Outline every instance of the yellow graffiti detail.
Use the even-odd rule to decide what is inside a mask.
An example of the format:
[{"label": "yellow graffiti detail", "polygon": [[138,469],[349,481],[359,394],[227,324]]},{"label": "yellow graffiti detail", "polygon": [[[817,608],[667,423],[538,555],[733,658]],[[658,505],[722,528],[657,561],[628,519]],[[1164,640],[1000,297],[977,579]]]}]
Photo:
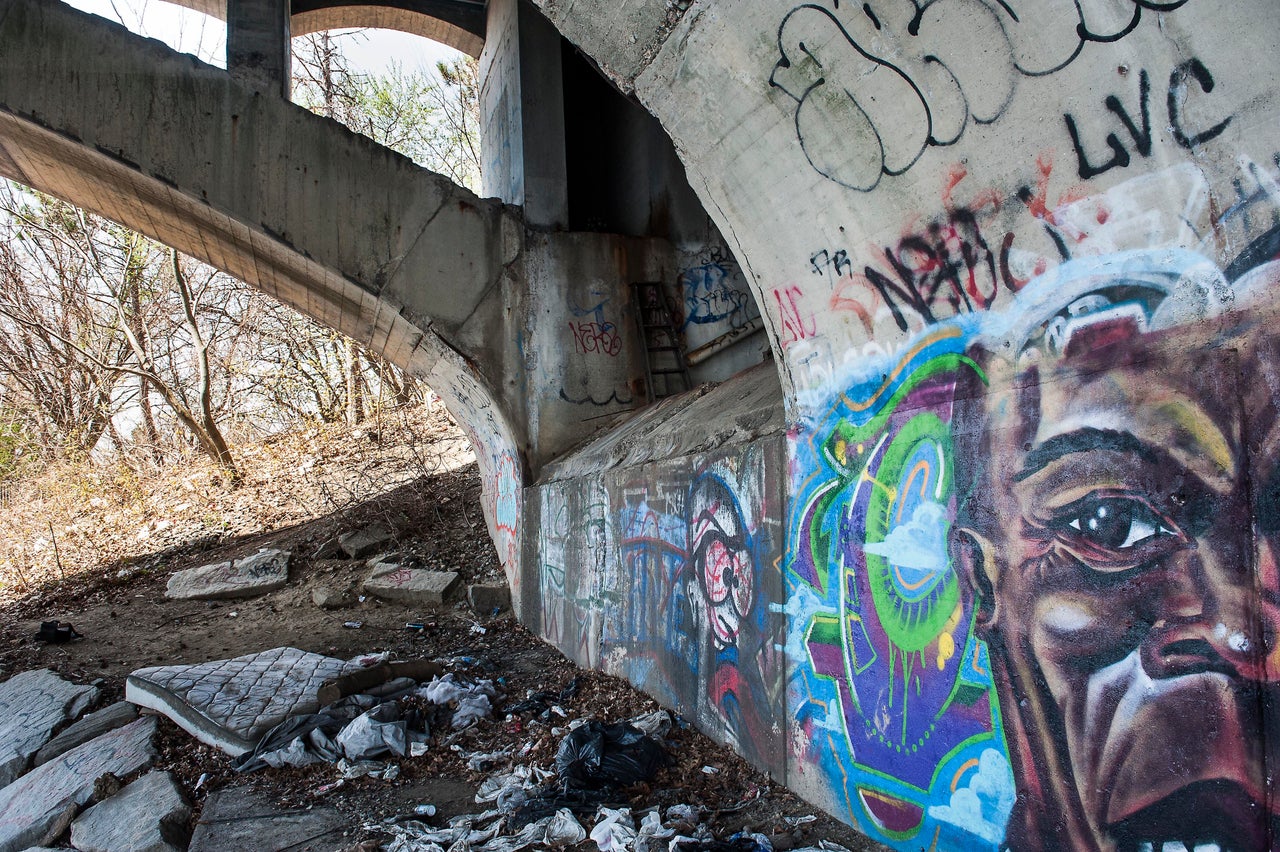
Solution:
[{"label": "yellow graffiti detail", "polygon": [[939,670],[944,670],[946,663],[956,654],[956,644],[952,633],[958,625],[963,615],[963,609],[961,605],[957,604],[944,626],[943,630],[938,639],[938,645],[937,666]]}]

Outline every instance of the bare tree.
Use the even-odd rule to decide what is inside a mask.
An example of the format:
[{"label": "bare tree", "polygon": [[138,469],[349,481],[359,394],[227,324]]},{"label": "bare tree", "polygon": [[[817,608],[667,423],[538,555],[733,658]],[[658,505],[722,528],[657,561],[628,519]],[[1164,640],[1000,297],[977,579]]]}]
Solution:
[{"label": "bare tree", "polygon": [[[157,394],[200,447],[236,479],[239,474],[217,422],[209,357],[210,343],[200,321],[197,295],[181,267],[177,252],[167,252],[171,274],[166,276],[162,248],[142,236],[59,201],[35,194],[20,204],[12,188],[1,207],[16,234],[0,248],[0,259],[7,274],[0,297],[0,315],[11,323],[13,333],[3,345],[13,349],[5,375],[8,385],[28,388],[32,404],[46,413],[46,419],[82,452],[92,450],[120,407],[120,379],[130,375],[140,382],[136,395],[148,437],[154,439],[157,431],[150,405],[150,392]],[[51,380],[31,356],[51,353],[65,367]],[[79,411],[83,427],[68,419],[66,411]],[[15,243],[26,248],[25,257],[15,249]],[[43,401],[35,391],[50,392]]]},{"label": "bare tree", "polygon": [[480,188],[479,99],[478,64],[474,58],[463,56],[451,62],[438,62],[432,72],[420,70],[407,71],[396,63],[382,76],[363,75],[353,71],[331,33],[320,33],[294,38],[294,100],[312,111],[341,122],[355,130],[478,193]]}]

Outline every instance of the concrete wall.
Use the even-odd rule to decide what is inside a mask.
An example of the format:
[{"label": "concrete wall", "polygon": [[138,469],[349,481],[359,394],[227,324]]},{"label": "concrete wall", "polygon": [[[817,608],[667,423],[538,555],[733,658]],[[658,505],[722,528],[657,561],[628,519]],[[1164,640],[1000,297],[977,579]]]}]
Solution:
[{"label": "concrete wall", "polygon": [[625,677],[780,778],[785,771],[784,615],[770,606],[782,599],[781,557],[784,538],[785,446],[780,390],[773,367],[764,365],[708,393],[673,398],[640,415],[588,448],[547,467],[538,485],[526,491],[523,620],[578,663]]},{"label": "concrete wall", "polygon": [[[1280,740],[1280,571],[1277,567],[1276,295],[1280,246],[1280,24],[1272,2],[959,0],[799,4],[542,1],[552,22],[660,120],[761,309],[778,368],[786,423],[785,460],[776,434],[742,437],[717,454],[672,451],[666,421],[712,436],[744,379],[724,384],[693,420],[675,400],[573,456],[571,476],[552,467],[526,495],[525,584],[538,584],[544,609],[525,616],[579,660],[625,674],[870,836],[902,849],[1274,849],[1280,810],[1272,778]],[[721,529],[749,529],[752,546],[715,564],[774,566],[739,595],[712,599],[692,545],[705,495],[722,495]],[[738,675],[733,714],[717,687],[732,620],[760,665]],[[779,723],[785,744],[752,734]]]}]

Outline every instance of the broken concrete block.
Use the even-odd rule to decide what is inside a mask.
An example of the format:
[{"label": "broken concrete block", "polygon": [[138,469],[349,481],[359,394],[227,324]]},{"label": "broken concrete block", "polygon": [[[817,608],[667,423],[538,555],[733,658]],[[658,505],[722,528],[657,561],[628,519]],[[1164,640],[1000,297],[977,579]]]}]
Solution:
[{"label": "broken concrete block", "polygon": [[121,701],[107,707],[87,715],[58,734],[37,752],[32,764],[38,766],[51,760],[71,749],[127,724],[137,718],[138,714],[136,707],[127,701]]},{"label": "broken concrete block", "polygon": [[312,589],[311,596],[314,605],[322,609],[336,609],[349,607],[355,604],[357,599],[354,589],[349,587],[337,588],[326,586],[317,586]]},{"label": "broken concrete block", "polygon": [[313,560],[329,560],[343,557],[344,555],[337,535],[323,541],[313,554]]},{"label": "broken concrete block", "polygon": [[459,583],[458,572],[441,572],[407,567],[383,562],[363,585],[365,593],[386,600],[424,606],[440,606]]},{"label": "broken concrete block", "polygon": [[374,524],[359,530],[345,533],[339,536],[339,545],[349,558],[356,559],[367,557],[390,543],[393,539],[393,533],[381,524]]},{"label": "broken concrete block", "polygon": [[266,549],[248,557],[177,572],[169,578],[165,597],[172,599],[229,599],[251,597],[267,593],[283,587],[288,579],[288,564],[292,552],[275,549]]},{"label": "broken concrete block", "polygon": [[468,601],[471,607],[477,614],[488,616],[502,611],[511,609],[511,593],[508,585],[501,583],[491,584],[474,584],[468,587],[467,594]]},{"label": "broken concrete block", "polygon": [[85,743],[42,765],[0,790],[0,850],[20,850],[35,845],[47,845],[64,832],[80,806],[84,805],[92,796],[96,779],[108,773],[124,777],[150,765],[155,755],[152,740],[156,726],[155,717],[146,717]]},{"label": "broken concrete block", "polygon": [[220,789],[210,794],[192,836],[189,852],[272,852],[283,849],[320,852],[350,845],[341,837],[347,822],[333,806],[316,805],[306,809],[285,809],[277,807],[267,796],[242,787]]},{"label": "broken concrete block", "polygon": [[71,823],[71,843],[80,852],[113,852],[124,849],[134,852],[179,852],[187,847],[186,826],[191,810],[181,790],[168,772],[153,771],[126,786],[117,794],[89,808]]},{"label": "broken concrete block", "polygon": [[50,740],[53,731],[63,723],[78,716],[98,697],[99,690],[94,686],[72,684],[46,668],[19,673],[0,685],[0,786],[9,784],[26,770],[33,755]]}]

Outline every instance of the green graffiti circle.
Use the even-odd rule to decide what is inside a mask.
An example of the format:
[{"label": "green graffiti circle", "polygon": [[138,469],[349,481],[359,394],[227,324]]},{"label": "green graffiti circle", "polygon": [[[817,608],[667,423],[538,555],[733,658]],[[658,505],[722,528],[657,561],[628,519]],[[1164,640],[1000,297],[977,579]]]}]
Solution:
[{"label": "green graffiti circle", "polygon": [[[945,506],[949,503],[952,490],[951,462],[952,452],[950,430],[938,416],[929,411],[915,416],[902,427],[886,449],[881,462],[873,474],[866,520],[866,545],[873,546],[884,542],[890,531],[891,520],[904,498],[903,489],[909,484],[915,487],[916,471],[905,469],[921,450],[929,450],[941,463],[936,470],[926,470],[927,482],[933,501]],[[902,593],[891,560],[867,551],[865,555],[868,582],[876,614],[889,640],[904,652],[922,651],[941,633],[959,601],[960,592],[957,576],[948,564],[920,596],[910,598]]]}]

